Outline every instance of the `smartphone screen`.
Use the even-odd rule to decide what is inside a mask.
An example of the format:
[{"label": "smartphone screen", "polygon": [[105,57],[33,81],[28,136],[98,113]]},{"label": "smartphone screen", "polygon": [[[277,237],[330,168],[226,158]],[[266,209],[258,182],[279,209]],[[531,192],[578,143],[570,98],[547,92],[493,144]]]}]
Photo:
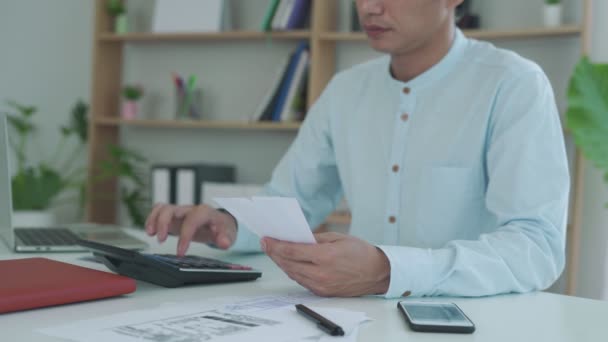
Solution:
[{"label": "smartphone screen", "polygon": [[474,325],[456,304],[452,303],[420,302],[406,301],[397,303],[400,309],[413,330],[419,331],[440,332],[474,332]]}]

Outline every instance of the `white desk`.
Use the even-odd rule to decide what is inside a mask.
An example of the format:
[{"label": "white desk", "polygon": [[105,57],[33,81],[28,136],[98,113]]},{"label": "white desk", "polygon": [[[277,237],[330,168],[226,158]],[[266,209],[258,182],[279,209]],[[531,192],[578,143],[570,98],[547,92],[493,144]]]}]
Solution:
[{"label": "white desk", "polygon": [[[365,312],[375,320],[362,325],[359,336],[359,341],[480,341],[488,342],[543,341],[608,341],[608,302],[597,301],[544,293],[523,294],[473,299],[453,299],[476,324],[476,332],[471,335],[417,333],[410,331],[396,307],[397,300],[387,300],[374,297],[323,300],[314,305],[336,307]],[[302,290],[300,286],[288,278],[264,255],[231,255],[210,249],[203,245],[193,244],[190,251],[193,254],[209,255],[253,266],[263,271],[263,277],[253,282],[215,285],[193,286],[173,289],[169,289],[138,281],[136,292],[126,296],[90,302],[72,304],[0,315],[0,341],[62,341],[34,332],[40,328],[137,309],[153,309],[160,303],[188,301],[194,299],[214,298],[226,296],[251,296],[292,293]],[[80,259],[89,254],[45,254],[41,256],[101,270],[107,270],[103,265]],[[170,238],[164,245],[158,246],[155,241],[151,241],[151,252],[174,253],[176,239]],[[0,259],[21,258],[36,256],[31,254],[13,254],[2,244],[0,250]],[[144,237],[143,233],[135,232],[135,236]],[[0,275],[0,280],[8,275]]]}]

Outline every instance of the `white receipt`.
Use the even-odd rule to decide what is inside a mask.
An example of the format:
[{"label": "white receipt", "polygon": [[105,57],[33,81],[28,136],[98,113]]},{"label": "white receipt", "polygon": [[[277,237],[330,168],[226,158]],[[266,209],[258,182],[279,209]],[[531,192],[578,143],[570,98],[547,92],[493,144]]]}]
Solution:
[{"label": "white receipt", "polygon": [[241,198],[214,198],[213,200],[222,207],[227,210],[259,237],[270,237],[279,240],[300,243],[317,243],[307,222],[300,206],[295,198],[279,197],[261,197]]}]

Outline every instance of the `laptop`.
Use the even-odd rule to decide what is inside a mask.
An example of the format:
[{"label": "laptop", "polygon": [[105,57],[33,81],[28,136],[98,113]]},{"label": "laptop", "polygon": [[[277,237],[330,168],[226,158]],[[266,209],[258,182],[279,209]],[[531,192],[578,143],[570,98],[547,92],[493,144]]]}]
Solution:
[{"label": "laptop", "polygon": [[0,238],[5,241],[8,247],[17,252],[79,252],[88,251],[88,249],[76,243],[81,239],[89,240],[133,250],[141,250],[147,247],[146,243],[128,234],[118,227],[113,225],[81,224],[52,227],[41,227],[29,228],[12,227],[12,202],[9,157],[7,118],[5,114],[0,114]]}]

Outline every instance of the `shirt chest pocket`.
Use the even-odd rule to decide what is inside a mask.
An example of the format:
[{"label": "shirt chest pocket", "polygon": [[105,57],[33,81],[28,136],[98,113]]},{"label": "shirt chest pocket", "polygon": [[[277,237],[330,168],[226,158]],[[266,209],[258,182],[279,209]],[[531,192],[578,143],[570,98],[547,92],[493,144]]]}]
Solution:
[{"label": "shirt chest pocket", "polygon": [[433,248],[439,247],[451,240],[458,239],[469,239],[477,235],[479,221],[484,205],[484,196],[481,175],[472,168],[462,167],[433,167],[423,172],[419,187],[416,211],[416,230],[417,240],[427,246]]}]

